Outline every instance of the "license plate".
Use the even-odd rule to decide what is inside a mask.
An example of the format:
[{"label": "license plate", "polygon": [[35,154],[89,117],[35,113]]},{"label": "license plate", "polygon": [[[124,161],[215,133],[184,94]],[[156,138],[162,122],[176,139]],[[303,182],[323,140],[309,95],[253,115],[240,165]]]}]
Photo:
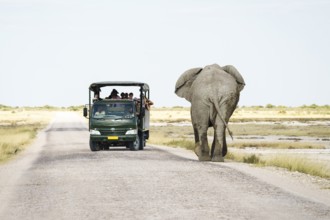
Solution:
[{"label": "license plate", "polygon": [[108,140],[118,140],[118,136],[108,136]]}]

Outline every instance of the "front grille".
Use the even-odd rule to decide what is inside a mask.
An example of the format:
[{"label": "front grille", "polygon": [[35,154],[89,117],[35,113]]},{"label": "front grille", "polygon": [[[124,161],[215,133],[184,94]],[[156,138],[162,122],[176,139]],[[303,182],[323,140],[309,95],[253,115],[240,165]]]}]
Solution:
[{"label": "front grille", "polygon": [[110,136],[118,136],[125,135],[127,130],[128,129],[123,129],[107,130],[102,130],[104,129],[100,130],[102,129],[98,130],[100,131],[101,135]]}]

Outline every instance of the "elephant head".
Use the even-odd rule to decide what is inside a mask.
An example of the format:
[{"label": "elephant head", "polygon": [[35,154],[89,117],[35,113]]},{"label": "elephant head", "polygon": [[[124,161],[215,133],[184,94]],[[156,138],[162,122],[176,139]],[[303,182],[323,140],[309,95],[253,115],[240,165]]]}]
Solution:
[{"label": "elephant head", "polygon": [[[199,73],[203,70],[203,68],[197,67],[199,68],[193,68],[186,71],[180,76],[176,83],[175,88],[175,92],[179,97],[184,98],[188,101],[191,102],[191,94],[190,89],[194,81],[197,77]],[[245,85],[245,81],[241,75],[235,67],[231,65],[227,65],[222,67],[217,64],[211,64],[213,65],[206,66],[204,69],[208,69],[213,68],[220,69],[226,72],[236,79],[236,81],[238,85],[238,92],[242,91]]]}]

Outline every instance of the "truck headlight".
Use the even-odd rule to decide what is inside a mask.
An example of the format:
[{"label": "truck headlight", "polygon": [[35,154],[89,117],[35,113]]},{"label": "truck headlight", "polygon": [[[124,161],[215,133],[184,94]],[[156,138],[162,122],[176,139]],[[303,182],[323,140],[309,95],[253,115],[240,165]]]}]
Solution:
[{"label": "truck headlight", "polygon": [[100,131],[96,130],[90,130],[90,134],[93,135],[101,135]]},{"label": "truck headlight", "polygon": [[128,130],[126,133],[126,135],[136,135],[137,134],[137,130],[135,129],[130,129],[132,130]]}]

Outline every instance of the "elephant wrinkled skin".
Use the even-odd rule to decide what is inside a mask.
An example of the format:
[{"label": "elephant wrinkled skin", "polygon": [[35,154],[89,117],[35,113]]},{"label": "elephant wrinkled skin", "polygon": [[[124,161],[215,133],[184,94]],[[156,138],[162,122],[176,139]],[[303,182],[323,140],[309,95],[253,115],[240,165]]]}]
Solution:
[{"label": "elephant wrinkled skin", "polygon": [[[244,79],[234,66],[229,65],[222,67],[216,64],[212,64],[203,68],[197,68],[189,69],[180,76],[176,83],[175,92],[178,96],[187,99],[191,104],[191,118],[194,131],[195,141],[195,152],[200,161],[208,161],[223,162],[227,152],[227,148],[225,130],[227,128],[229,132],[228,126],[228,122],[236,107],[239,100],[240,93],[243,89],[245,85]],[[214,129],[214,137],[211,149],[209,149],[207,137],[207,129],[212,126]]]}]

